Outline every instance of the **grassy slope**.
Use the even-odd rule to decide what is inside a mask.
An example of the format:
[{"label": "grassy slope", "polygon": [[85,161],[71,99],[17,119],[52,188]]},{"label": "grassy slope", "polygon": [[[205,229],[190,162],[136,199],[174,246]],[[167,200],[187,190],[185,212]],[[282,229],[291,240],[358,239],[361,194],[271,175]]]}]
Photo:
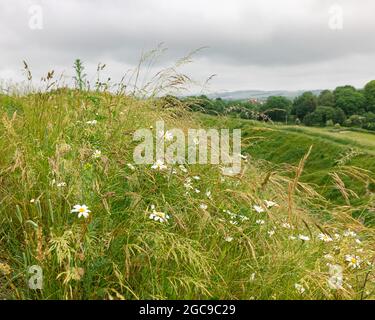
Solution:
[{"label": "grassy slope", "polygon": [[[291,299],[374,298],[374,278],[367,274],[372,271],[374,230],[351,218],[354,208],[337,206],[324,200],[308,185],[298,182],[290,168],[267,174],[268,168],[260,161],[243,162],[244,173],[237,177],[223,177],[218,166],[189,165],[186,172],[177,167],[162,171],[153,170],[150,165],[138,166],[133,170],[126,164],[132,162],[132,153],[137,143],[132,141],[132,133],[139,128],[149,128],[159,119],[165,119],[168,128],[191,128],[200,125],[179,107],[165,109],[160,101],[150,100],[140,101],[130,97],[61,90],[57,92],[0,99],[0,249],[0,298],[49,299],[163,299],[167,298],[270,299]],[[45,286],[41,291],[32,291],[26,286],[29,275],[26,270],[32,265],[42,266]],[[341,290],[330,290],[326,282],[330,276],[327,262],[343,266],[344,280]],[[87,204],[92,212],[88,220],[80,219],[70,211],[75,204]],[[172,216],[167,224],[150,220],[151,206]],[[352,268],[344,258],[348,254],[360,257],[360,268]],[[335,241],[323,242],[317,236],[323,231],[332,236],[339,235]],[[280,206],[266,209],[264,199],[276,201]],[[306,152],[305,146],[294,151],[296,160]],[[347,229],[355,230],[359,236],[344,236]],[[258,213],[252,208],[255,204],[263,206],[264,212]],[[92,158],[96,148],[102,151],[102,157]],[[306,292],[300,293],[295,287],[296,282],[304,287]],[[309,241],[298,240],[300,234],[310,237]],[[98,121],[95,126],[85,123],[94,119]],[[329,218],[323,222],[320,218],[323,213]],[[65,182],[67,186],[57,187],[58,182]],[[363,210],[367,210],[371,203],[363,204]],[[207,209],[202,209],[201,204],[207,205]],[[200,180],[192,179],[199,174]]]},{"label": "grassy slope", "polygon": [[351,166],[368,170],[368,174],[373,177],[375,172],[375,134],[360,132],[343,131],[339,132],[330,129],[290,126],[270,125],[262,124],[258,122],[242,120],[201,116],[205,125],[219,125],[243,129],[244,150],[250,154],[256,159],[264,159],[276,165],[290,164],[296,166],[310,146],[314,146],[312,152],[306,164],[302,180],[319,186],[321,193],[335,201],[342,202],[343,200],[336,188],[332,187],[332,179],[328,174],[334,172],[341,172],[341,176],[347,187],[357,192],[361,199],[352,199],[354,204],[369,201],[370,191],[375,192],[374,186],[368,186],[354,177],[345,177],[342,168],[337,161],[354,149],[356,153],[351,156],[343,163],[347,166]]}]

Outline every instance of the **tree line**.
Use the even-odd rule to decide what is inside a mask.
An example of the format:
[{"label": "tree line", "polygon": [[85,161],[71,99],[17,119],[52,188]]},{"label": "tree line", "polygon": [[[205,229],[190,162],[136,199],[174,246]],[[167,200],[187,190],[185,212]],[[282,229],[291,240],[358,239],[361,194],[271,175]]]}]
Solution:
[{"label": "tree line", "polygon": [[315,95],[311,92],[305,92],[301,95],[293,99],[291,99],[281,96],[269,96],[266,101],[227,101],[220,98],[214,99],[210,99],[206,96],[190,97],[184,99],[189,103],[190,108],[194,111],[199,111],[211,114],[218,114],[233,115],[241,118],[279,122],[290,124],[303,124],[309,126],[337,126],[356,127],[375,131],[375,79],[366,84],[363,89],[357,89],[350,85],[340,86],[333,90],[323,90],[319,95]]}]

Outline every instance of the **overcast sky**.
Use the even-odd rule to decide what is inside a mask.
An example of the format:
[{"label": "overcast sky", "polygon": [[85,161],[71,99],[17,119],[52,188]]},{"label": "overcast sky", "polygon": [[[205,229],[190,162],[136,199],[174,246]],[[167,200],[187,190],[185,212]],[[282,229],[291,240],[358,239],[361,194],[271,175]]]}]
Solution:
[{"label": "overcast sky", "polygon": [[[179,58],[197,48],[208,47],[195,55],[194,62],[182,69],[196,80],[203,81],[212,74],[218,75],[210,82],[209,91],[221,91],[255,89],[271,90],[278,89],[288,90],[333,88],[339,85],[350,84],[360,87],[375,77],[375,1],[371,0],[209,0],[121,0],[0,0],[0,79],[22,80],[22,60],[26,60],[32,68],[34,76],[38,78],[49,70],[64,71],[67,77],[72,75],[72,63],[77,58],[81,58],[92,75],[98,62],[106,63],[108,67],[107,73],[114,79],[120,79],[125,72],[136,65],[142,53],[154,48],[162,41],[168,50],[151,71],[170,65]],[[40,24],[38,7],[42,10],[42,21]]]}]

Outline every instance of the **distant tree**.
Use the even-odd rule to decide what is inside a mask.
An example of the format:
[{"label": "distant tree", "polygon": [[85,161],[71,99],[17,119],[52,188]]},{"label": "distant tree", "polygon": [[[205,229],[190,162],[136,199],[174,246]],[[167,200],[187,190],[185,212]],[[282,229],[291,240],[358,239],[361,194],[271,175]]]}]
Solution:
[{"label": "distant tree", "polygon": [[303,120],[306,115],[315,111],[316,108],[318,103],[317,98],[312,92],[305,92],[300,96],[294,99],[292,111],[292,114],[295,114],[298,118]]},{"label": "distant tree", "polygon": [[336,88],[334,92],[335,100],[335,106],[342,109],[348,117],[354,114],[360,114],[364,112],[365,102],[365,98],[362,92],[358,91],[354,87],[350,86],[340,87]]},{"label": "distant tree", "polygon": [[304,124],[310,126],[324,126],[328,123],[333,126],[335,123],[342,124],[343,124],[346,119],[345,114],[342,110],[338,108],[320,106],[318,107],[317,107],[315,111],[305,116],[304,120]]},{"label": "distant tree", "polygon": [[364,94],[366,101],[366,105],[365,107],[366,111],[371,112],[375,112],[375,80],[373,80],[366,84],[365,88],[364,89]]},{"label": "distant tree", "polygon": [[334,94],[329,90],[325,90],[321,92],[318,98],[318,105],[323,106],[327,106],[334,107],[335,103]]},{"label": "distant tree", "polygon": [[266,114],[271,120],[276,121],[284,121],[286,120],[291,108],[292,104],[290,100],[284,97],[280,96],[272,96],[267,99],[266,103],[261,106],[260,107],[260,111]]}]

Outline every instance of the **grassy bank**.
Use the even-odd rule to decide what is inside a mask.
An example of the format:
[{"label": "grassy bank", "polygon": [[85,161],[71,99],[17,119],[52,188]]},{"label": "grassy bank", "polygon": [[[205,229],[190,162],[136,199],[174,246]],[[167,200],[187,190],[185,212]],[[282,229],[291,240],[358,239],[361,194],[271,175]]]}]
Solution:
[{"label": "grassy bank", "polygon": [[[187,128],[202,127],[202,122],[192,118],[182,105],[166,106],[162,99],[139,100],[128,96],[85,92],[62,89],[49,93],[28,95],[21,97],[2,97],[0,107],[0,224],[0,297],[7,299],[284,299],[374,299],[373,250],[375,231],[352,217],[354,211],[369,212],[374,204],[364,200],[354,208],[350,203],[338,204],[327,200],[305,181],[304,166],[307,174],[312,176],[317,155],[294,144],[276,151],[272,128],[257,128],[247,132],[247,122],[223,122],[219,125],[246,128],[243,136],[244,151],[259,156],[243,161],[243,172],[235,177],[223,176],[219,165],[179,165],[153,169],[150,165],[135,166],[131,157],[138,142],[133,142],[132,135],[137,128],[151,128],[157,120],[163,119],[169,128]],[[43,290],[33,290],[28,287],[29,269],[34,264],[43,269]],[[77,204],[89,206],[88,218],[71,211]],[[331,156],[340,152],[332,147],[324,161],[331,163]],[[290,162],[292,155],[295,166],[281,166],[281,162]],[[277,162],[272,169],[262,159]],[[218,125],[212,122],[203,126]]]}]

